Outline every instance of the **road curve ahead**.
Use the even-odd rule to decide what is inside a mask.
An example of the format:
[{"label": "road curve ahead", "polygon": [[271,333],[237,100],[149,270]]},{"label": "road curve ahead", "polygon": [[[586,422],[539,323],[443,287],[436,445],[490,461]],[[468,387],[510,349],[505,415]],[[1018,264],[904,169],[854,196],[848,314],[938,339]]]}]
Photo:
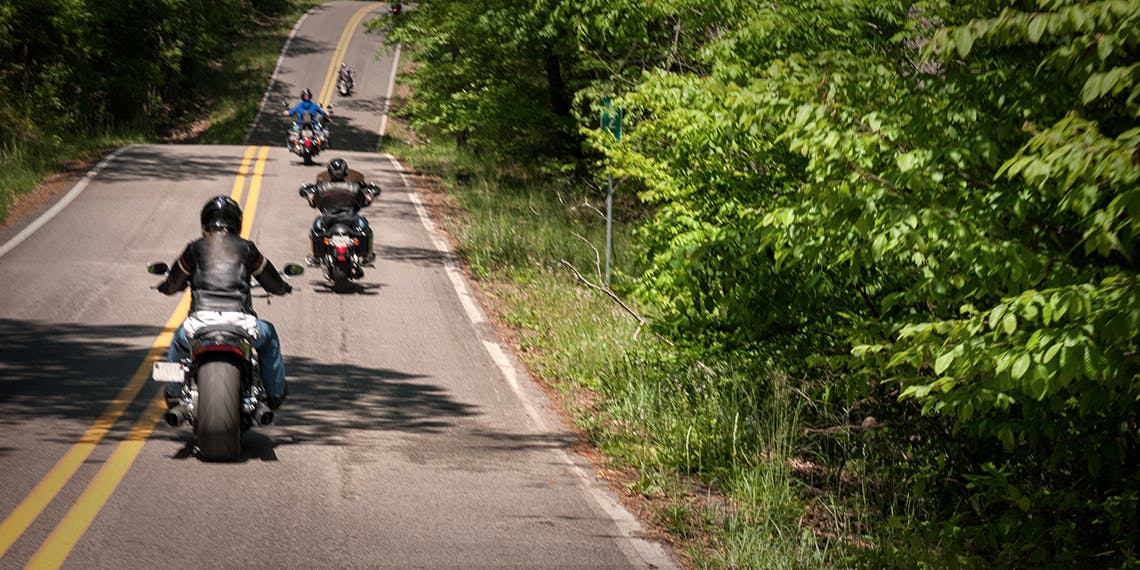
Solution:
[{"label": "road curve ahead", "polygon": [[[364,32],[362,21],[384,16],[383,3],[333,2],[314,9],[303,19],[286,49],[262,113],[243,146],[131,145],[116,152],[44,217],[20,223],[28,229],[0,247],[0,568],[248,567],[313,568],[667,568],[675,565],[663,546],[637,537],[640,527],[570,447],[575,439],[508,353],[501,349],[440,236],[433,229],[397,161],[376,151],[395,58],[375,55],[384,38]],[[296,191],[322,169],[303,165],[282,146],[287,125],[273,96],[306,85],[316,93],[330,91],[330,72],[344,59],[358,71],[358,92],[343,102],[335,96],[334,151],[319,158],[342,157],[385,190],[366,213],[376,231],[377,261],[352,293],[332,293],[315,269],[293,280],[294,295],[254,302],[260,316],[274,323],[281,337],[291,392],[275,426],[246,433],[241,461],[209,464],[195,458],[192,434],[161,424],[159,388],[146,378],[150,362],[163,351],[186,309],[185,296],[164,297],[150,288],[158,280],[144,272],[147,261],[169,261],[198,234],[198,209],[212,195],[233,195],[246,209],[246,233],[278,265],[304,259],[313,212]]]}]

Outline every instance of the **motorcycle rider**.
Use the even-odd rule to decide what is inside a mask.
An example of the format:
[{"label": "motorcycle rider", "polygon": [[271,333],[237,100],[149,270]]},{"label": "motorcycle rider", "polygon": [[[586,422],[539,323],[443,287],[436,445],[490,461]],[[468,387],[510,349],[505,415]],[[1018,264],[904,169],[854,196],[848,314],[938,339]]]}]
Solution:
[{"label": "motorcycle rider", "polygon": [[[189,287],[191,291],[191,306],[188,316],[174,334],[166,356],[169,361],[178,362],[190,357],[190,338],[203,326],[222,324],[237,324],[247,331],[252,346],[257,350],[262,381],[267,394],[266,403],[272,409],[279,407],[288,393],[278,335],[272,324],[258,318],[252,308],[249,279],[254,278],[271,294],[286,295],[292,291],[272,263],[260,252],[255,244],[239,236],[242,225],[242,210],[235,200],[221,194],[210,199],[201,210],[200,219],[203,236],[188,244],[157,288],[163,294],[172,295]],[[166,399],[168,406],[177,405],[181,385],[167,383]]]},{"label": "motorcycle rider", "polygon": [[[329,115],[319,104],[312,101],[312,94],[310,89],[306,88],[301,92],[301,101],[295,106],[284,112],[285,116],[294,116],[293,132],[299,136],[306,114],[308,114],[315,133],[322,133],[323,129],[321,122],[321,117],[328,119]],[[323,133],[317,136],[323,136]]]},{"label": "motorcycle rider", "polygon": [[350,91],[354,84],[353,71],[346,65],[348,64],[342,62],[338,74],[338,81],[344,81]]},{"label": "motorcycle rider", "polygon": [[318,175],[315,184],[305,184],[299,189],[299,194],[306,199],[311,207],[318,209],[322,213],[314,221],[310,234],[312,253],[306,260],[312,265],[319,265],[319,260],[325,251],[323,239],[328,228],[338,222],[344,222],[353,226],[356,231],[365,235],[365,263],[371,263],[375,258],[373,251],[373,231],[366,218],[359,214],[359,210],[369,205],[380,192],[379,186],[365,181],[362,173],[350,169],[347,162],[340,157],[329,161],[325,172]]}]

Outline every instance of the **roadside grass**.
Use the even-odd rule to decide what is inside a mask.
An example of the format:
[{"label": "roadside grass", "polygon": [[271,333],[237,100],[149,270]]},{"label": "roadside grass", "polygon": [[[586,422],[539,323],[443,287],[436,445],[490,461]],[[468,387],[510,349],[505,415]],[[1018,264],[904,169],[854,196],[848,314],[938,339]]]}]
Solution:
[{"label": "roadside grass", "polygon": [[[665,532],[693,568],[809,568],[830,566],[837,558],[835,545],[811,527],[790,465],[799,419],[795,397],[779,370],[749,370],[729,356],[718,362],[701,363],[693,351],[672,345],[652,332],[632,306],[622,307],[603,284],[604,219],[589,205],[597,191],[550,185],[510,169],[497,168],[456,150],[454,145],[417,136],[398,120],[384,146],[420,175],[441,222],[492,307],[491,311],[509,333],[528,368],[557,395],[574,422],[622,476],[616,482],[619,493],[645,503],[652,524]],[[632,241],[631,226],[615,226],[615,251],[623,253]],[[616,255],[615,281],[624,279],[623,266],[630,256]]]},{"label": "roadside grass", "polygon": [[6,221],[10,208],[23,196],[31,192],[48,176],[66,168],[68,162],[88,160],[107,153],[112,148],[126,144],[145,142],[147,138],[138,133],[127,132],[123,133],[110,133],[64,141],[59,139],[48,141],[8,140],[0,148],[0,222]]}]

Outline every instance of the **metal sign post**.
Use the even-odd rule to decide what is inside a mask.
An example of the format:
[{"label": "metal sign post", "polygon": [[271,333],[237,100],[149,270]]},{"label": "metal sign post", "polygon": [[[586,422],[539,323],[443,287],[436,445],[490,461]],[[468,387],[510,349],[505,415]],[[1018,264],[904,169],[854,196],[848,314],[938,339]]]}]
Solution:
[{"label": "metal sign post", "polygon": [[[611,283],[612,236],[613,214],[613,199],[614,187],[612,174],[608,174],[608,189],[606,205],[606,235],[605,258],[605,282],[608,287]],[[622,113],[620,108],[615,108],[611,98],[603,98],[601,102],[602,106],[601,121],[601,128],[613,135],[616,141],[620,142],[622,133],[621,128]]]}]

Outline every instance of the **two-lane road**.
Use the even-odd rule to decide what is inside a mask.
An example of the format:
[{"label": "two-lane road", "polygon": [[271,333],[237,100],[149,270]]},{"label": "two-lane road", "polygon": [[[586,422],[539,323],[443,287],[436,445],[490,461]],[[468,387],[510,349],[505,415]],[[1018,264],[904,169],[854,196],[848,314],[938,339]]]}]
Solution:
[{"label": "two-lane road", "polygon": [[[571,568],[671,567],[671,558],[660,545],[637,538],[638,525],[570,447],[574,437],[497,342],[458,272],[445,241],[434,232],[396,160],[375,151],[395,60],[375,56],[383,38],[364,32],[362,21],[383,15],[382,3],[336,2],[313,9],[290,41],[248,146],[135,145],[120,150],[52,217],[19,242],[0,242],[0,543],[0,568],[67,566],[89,568],[157,567],[416,568],[462,567]],[[382,186],[384,194],[365,212],[376,231],[377,261],[354,294],[332,294],[314,268],[294,280],[295,295],[254,301],[259,314],[276,325],[282,340],[291,392],[275,426],[246,433],[244,461],[206,464],[194,458],[191,434],[158,423],[158,386],[144,378],[150,358],[163,350],[186,305],[149,289],[158,280],[144,272],[147,261],[170,261],[198,232],[198,209],[213,194],[234,195],[246,208],[249,235],[277,265],[300,261],[307,250],[307,230],[315,214],[295,190],[321,170],[304,166],[281,145],[287,125],[274,94],[325,90],[341,60],[358,69],[358,92],[348,101],[337,100],[333,153]]]}]

